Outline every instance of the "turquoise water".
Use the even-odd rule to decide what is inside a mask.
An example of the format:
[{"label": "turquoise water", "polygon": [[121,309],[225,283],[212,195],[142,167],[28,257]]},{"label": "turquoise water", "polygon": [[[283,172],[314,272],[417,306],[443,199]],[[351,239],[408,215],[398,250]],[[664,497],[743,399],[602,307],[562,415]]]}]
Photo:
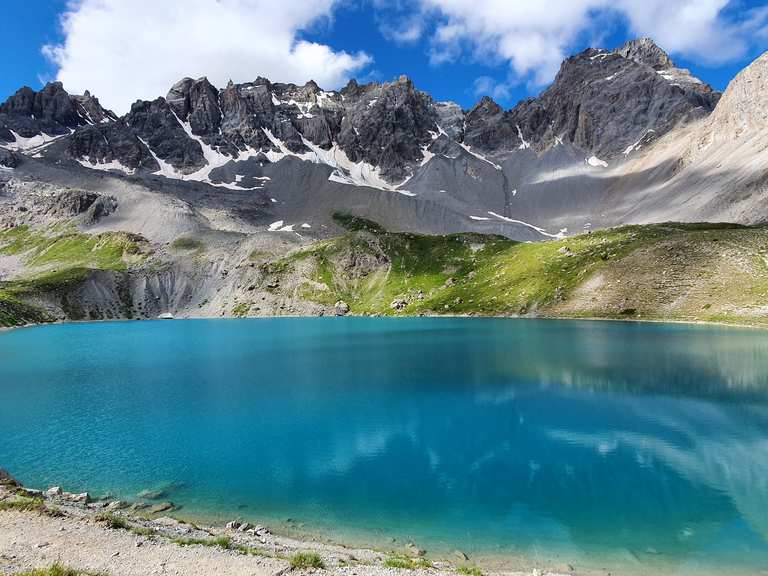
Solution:
[{"label": "turquoise water", "polygon": [[0,334],[0,464],[30,486],[62,485],[65,489],[134,498],[142,489],[163,488],[186,515],[225,520],[238,516],[348,542],[392,546],[411,540],[437,554],[459,548],[482,562],[532,566],[569,562],[578,567],[606,567],[618,573],[659,574],[759,574],[768,568],[768,332],[713,327],[631,323],[472,319],[272,319],[78,324],[25,329]]}]

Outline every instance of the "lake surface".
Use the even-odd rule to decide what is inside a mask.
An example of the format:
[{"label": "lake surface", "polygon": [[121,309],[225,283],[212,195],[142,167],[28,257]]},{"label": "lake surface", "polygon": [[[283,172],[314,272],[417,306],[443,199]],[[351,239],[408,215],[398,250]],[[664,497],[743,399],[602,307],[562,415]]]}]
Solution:
[{"label": "lake surface", "polygon": [[226,521],[235,517],[268,522],[276,529],[315,533],[343,542],[398,547],[411,540],[437,555],[459,548],[480,562],[532,567],[568,562],[579,568],[608,568],[619,574],[759,574],[768,569],[768,332],[704,326],[570,321],[470,319],[346,319],[208,320],[57,325],[0,333],[0,464],[29,486],[62,485],[65,489],[134,499],[141,490],[163,488],[185,515]]}]

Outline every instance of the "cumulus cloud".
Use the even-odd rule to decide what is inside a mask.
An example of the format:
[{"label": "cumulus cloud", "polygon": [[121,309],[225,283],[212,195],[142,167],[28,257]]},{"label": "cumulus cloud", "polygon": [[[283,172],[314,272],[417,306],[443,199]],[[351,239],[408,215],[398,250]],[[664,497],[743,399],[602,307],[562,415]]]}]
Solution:
[{"label": "cumulus cloud", "polygon": [[694,58],[705,63],[716,65],[743,57],[757,39],[766,33],[764,12],[730,10],[740,0],[549,0],[545,2],[532,2],[528,0],[412,0],[414,10],[427,14],[436,22],[429,33],[431,63],[440,65],[469,55],[492,64],[508,63],[514,77],[530,80],[537,86],[551,81],[564,58],[581,39],[599,37],[606,25],[622,24],[634,36],[650,36],[672,54]]},{"label": "cumulus cloud", "polygon": [[183,77],[207,76],[215,85],[222,86],[230,79],[241,83],[264,75],[275,81],[303,83],[312,78],[323,87],[334,88],[344,83],[351,75],[371,62],[371,58],[363,52],[351,54],[323,44],[302,40],[299,33],[332,16],[337,0],[302,0],[300,6],[291,1],[253,0],[185,0],[181,2],[158,0],[72,0],[62,18],[63,44],[44,46],[43,51],[58,67],[57,77],[70,92],[81,92],[87,89],[99,96],[103,103],[119,112],[126,112],[133,101],[164,95],[172,84]]}]

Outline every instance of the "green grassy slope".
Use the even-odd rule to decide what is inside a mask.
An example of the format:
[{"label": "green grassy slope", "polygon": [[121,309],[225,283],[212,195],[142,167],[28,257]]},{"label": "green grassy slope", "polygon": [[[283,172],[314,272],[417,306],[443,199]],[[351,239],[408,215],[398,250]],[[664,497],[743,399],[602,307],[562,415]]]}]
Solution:
[{"label": "green grassy slope", "polygon": [[342,237],[331,239],[272,264],[274,269],[286,274],[299,263],[310,263],[307,281],[299,287],[299,297],[329,305],[343,299],[355,314],[444,314],[530,315],[623,318],[630,317],[763,323],[768,315],[768,229],[716,224],[666,224],[622,227],[549,242],[522,244],[500,238],[467,234],[440,237],[387,233],[375,225],[348,218],[342,220],[351,232]]},{"label": "green grassy slope", "polygon": [[0,255],[18,256],[28,270],[23,277],[8,281],[0,281],[0,326],[18,326],[31,323],[40,323],[54,320],[44,309],[30,302],[40,296],[63,295],[71,288],[84,280],[91,270],[124,270],[134,264],[141,262],[146,256],[141,237],[124,233],[108,233],[97,235],[86,235],[71,230],[64,226],[41,230],[20,226],[0,232]]}]

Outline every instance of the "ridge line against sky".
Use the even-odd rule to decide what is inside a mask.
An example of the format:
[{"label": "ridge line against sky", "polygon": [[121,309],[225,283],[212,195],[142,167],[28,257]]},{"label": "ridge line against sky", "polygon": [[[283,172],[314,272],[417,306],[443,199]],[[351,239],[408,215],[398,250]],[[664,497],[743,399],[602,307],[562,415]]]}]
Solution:
[{"label": "ridge line against sky", "polygon": [[37,89],[47,80],[60,79],[72,94],[89,89],[106,106],[124,114],[134,100],[161,97],[179,78],[206,76],[220,88],[230,79],[241,83],[264,75],[273,81],[303,83],[314,78],[323,88],[337,89],[353,76],[360,81],[385,81],[405,73],[438,100],[454,100],[467,109],[482,95],[490,95],[507,108],[526,97],[538,94],[553,78],[564,58],[589,46],[613,48],[634,37],[650,36],[669,52],[677,63],[722,91],[733,76],[768,47],[768,5],[754,0],[552,0],[536,3],[519,0],[309,0],[278,3],[265,0],[187,0],[181,2],[150,0],[10,0],[0,32],[15,49],[12,59],[4,61],[0,84],[0,101],[25,84]]}]

